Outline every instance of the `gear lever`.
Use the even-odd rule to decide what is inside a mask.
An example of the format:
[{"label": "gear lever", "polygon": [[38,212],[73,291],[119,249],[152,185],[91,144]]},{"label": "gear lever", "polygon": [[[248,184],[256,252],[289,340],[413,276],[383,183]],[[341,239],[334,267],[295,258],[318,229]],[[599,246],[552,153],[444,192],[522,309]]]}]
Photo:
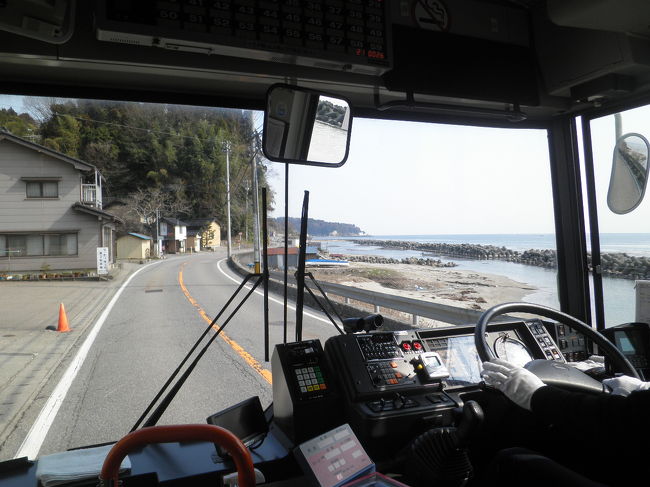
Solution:
[{"label": "gear lever", "polygon": [[462,410],[460,422],[457,428],[456,433],[457,442],[456,446],[459,448],[463,448],[468,444],[471,437],[480,427],[484,420],[484,413],[481,407],[477,402],[470,400],[465,403]]},{"label": "gear lever", "polygon": [[485,416],[479,404],[474,401],[468,401],[464,404],[460,418],[460,423],[458,427],[441,427],[430,429],[413,440],[408,448],[409,452],[410,470],[415,478],[409,480],[415,485],[460,487],[466,484],[473,475],[473,469],[465,448],[473,435],[479,428]]}]

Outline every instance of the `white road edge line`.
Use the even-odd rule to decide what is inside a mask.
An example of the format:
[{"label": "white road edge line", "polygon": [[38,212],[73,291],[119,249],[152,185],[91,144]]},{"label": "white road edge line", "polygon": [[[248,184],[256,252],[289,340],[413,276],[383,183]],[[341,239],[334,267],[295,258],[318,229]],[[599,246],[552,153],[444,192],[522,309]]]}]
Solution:
[{"label": "white road edge line", "polygon": [[[225,276],[238,284],[242,282],[235,279],[226,273],[221,267],[221,263],[227,260],[227,257],[217,262],[217,266],[220,272]],[[330,325],[333,325],[329,319],[325,319],[319,316],[307,312],[303,312],[303,314],[310,317],[321,321]],[[269,296],[269,300],[277,303],[284,306],[284,302]],[[263,292],[258,290],[254,291],[259,295],[263,296]],[[287,304],[287,307],[293,310],[297,309],[293,306]],[[246,289],[251,289],[252,286],[245,285]]]},{"label": "white road edge line", "polygon": [[48,432],[55,419],[58,412],[72,383],[80,369],[92,345],[102,326],[124,289],[137,274],[144,269],[161,262],[159,261],[147,265],[137,270],[125,281],[106,307],[96,322],[68,368],[54,390],[23,441],[14,458],[18,458],[26,456],[32,459],[36,458]]}]

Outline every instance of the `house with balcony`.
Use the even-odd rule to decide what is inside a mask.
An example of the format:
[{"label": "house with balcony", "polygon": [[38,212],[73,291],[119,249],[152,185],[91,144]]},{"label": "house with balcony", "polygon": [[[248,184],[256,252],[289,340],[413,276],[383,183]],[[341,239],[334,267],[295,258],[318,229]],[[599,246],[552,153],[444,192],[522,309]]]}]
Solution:
[{"label": "house with balcony", "polygon": [[109,248],[109,264],[114,264],[116,256],[115,247],[115,231],[120,219],[102,209],[102,177],[96,166],[26,140],[4,131],[0,130],[0,272],[35,272],[47,270],[88,270],[97,268],[97,247]]},{"label": "house with balcony", "polygon": [[162,240],[162,245],[163,253],[172,254],[186,252],[187,234],[187,224],[179,219],[166,217],[159,220],[159,239]]}]

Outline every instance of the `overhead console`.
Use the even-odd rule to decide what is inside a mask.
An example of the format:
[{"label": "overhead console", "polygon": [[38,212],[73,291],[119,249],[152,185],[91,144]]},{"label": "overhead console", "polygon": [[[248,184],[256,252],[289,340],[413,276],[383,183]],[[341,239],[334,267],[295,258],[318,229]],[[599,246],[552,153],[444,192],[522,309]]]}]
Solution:
[{"label": "overhead console", "polygon": [[[375,115],[386,111],[495,118],[508,123],[534,118],[546,118],[590,100],[631,95],[650,90],[647,80],[650,64],[642,54],[650,44],[647,38],[633,37],[624,32],[606,32],[607,16],[598,24],[602,31],[569,27],[572,16],[558,15],[563,27],[553,24],[542,2],[496,2],[484,0],[427,1],[411,0],[144,0],[137,2],[102,0],[90,2],[59,0],[45,7],[38,2],[0,2],[0,92],[56,94],[51,87],[60,86],[59,96],[122,97],[169,102],[171,93],[195,103],[231,103],[235,106],[261,108],[267,87],[276,82],[293,82],[346,97],[360,114]],[[461,107],[454,113],[449,107]]]},{"label": "overhead console", "polygon": [[390,68],[386,4],[383,0],[301,1],[295,0],[273,1],[234,0],[228,1],[190,0],[183,2],[157,1],[125,2],[118,0],[99,0],[96,16],[98,40],[198,53],[224,55],[371,75],[378,75]]}]

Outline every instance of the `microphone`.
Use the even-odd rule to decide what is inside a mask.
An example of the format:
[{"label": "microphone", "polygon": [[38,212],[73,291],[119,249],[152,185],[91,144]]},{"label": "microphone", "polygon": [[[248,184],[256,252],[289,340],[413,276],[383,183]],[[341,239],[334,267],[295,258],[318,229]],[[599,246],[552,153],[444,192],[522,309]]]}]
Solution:
[{"label": "microphone", "polygon": [[378,314],[372,314],[362,318],[347,318],[342,320],[343,325],[345,332],[349,334],[364,331],[368,332],[376,329],[382,326],[384,320],[382,315]]}]

